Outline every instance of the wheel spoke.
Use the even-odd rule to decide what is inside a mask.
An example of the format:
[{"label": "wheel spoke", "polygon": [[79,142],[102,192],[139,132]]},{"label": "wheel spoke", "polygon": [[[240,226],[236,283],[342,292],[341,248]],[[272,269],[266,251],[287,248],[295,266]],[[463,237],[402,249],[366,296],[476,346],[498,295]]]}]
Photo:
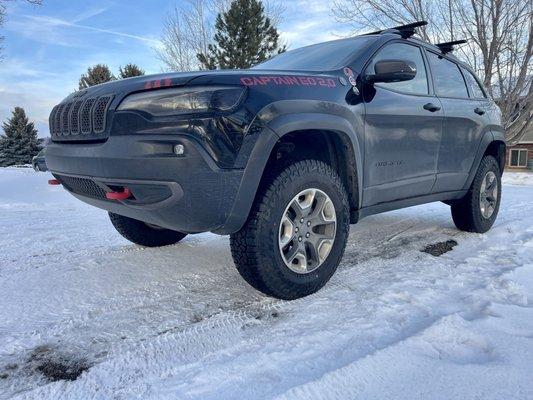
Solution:
[{"label": "wheel spoke", "polygon": [[290,218],[286,215],[288,214],[286,212],[285,215],[281,222],[280,239],[279,237],[280,242],[280,246],[283,248],[293,240],[294,236],[294,225]]},{"label": "wheel spoke", "polygon": [[302,273],[308,272],[307,271],[308,262],[306,253],[304,249],[300,247],[296,247],[296,250],[290,259],[288,260],[293,269],[295,269]]},{"label": "wheel spoke", "polygon": [[325,195],[319,192],[315,194],[315,200],[316,200],[312,210],[309,215],[309,218],[312,222],[317,219],[321,218],[321,214],[324,206],[326,202],[328,199]]},{"label": "wheel spoke", "polygon": [[300,193],[291,203],[291,207],[294,211],[298,217],[305,217],[309,215],[312,211],[312,207],[315,199],[316,190],[312,189],[308,189]]},{"label": "wheel spoke", "polygon": [[487,174],[487,180],[486,191],[492,191],[494,188],[496,183],[496,179],[494,175],[492,174]]},{"label": "wheel spoke", "polygon": [[290,263],[294,259],[296,255],[300,250],[300,249],[298,245],[294,245],[291,247],[289,247],[287,251],[284,255],[286,262]]},{"label": "wheel spoke", "polygon": [[498,182],[496,174],[492,171],[488,171],[483,179],[481,183],[480,192],[479,205],[481,214],[484,218],[489,219],[493,214],[496,208],[498,197]]},{"label": "wheel spoke", "polygon": [[336,221],[336,216],[334,206],[331,200],[328,198],[325,202],[323,206],[320,214],[323,222],[327,223]]},{"label": "wheel spoke", "polygon": [[320,263],[321,263],[326,259],[330,252],[333,245],[333,240],[323,240],[319,246],[318,250],[319,258]]}]

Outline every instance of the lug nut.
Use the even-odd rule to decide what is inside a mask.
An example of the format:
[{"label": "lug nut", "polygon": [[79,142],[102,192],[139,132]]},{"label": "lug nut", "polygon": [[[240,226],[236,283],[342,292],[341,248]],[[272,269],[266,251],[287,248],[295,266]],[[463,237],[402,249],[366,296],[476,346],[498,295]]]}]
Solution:
[{"label": "lug nut", "polygon": [[297,227],[295,227],[295,232],[298,232],[299,230],[299,228]]},{"label": "lug nut", "polygon": [[302,237],[300,236],[298,239],[299,243],[300,242],[302,241]]},{"label": "lug nut", "polygon": [[306,233],[305,237],[306,235],[306,238],[309,238],[310,234],[308,233]]},{"label": "lug nut", "polygon": [[309,220],[307,223],[307,226],[311,226],[311,222]]},{"label": "lug nut", "polygon": [[304,222],[304,218],[301,218],[300,221],[300,223],[303,223]]}]

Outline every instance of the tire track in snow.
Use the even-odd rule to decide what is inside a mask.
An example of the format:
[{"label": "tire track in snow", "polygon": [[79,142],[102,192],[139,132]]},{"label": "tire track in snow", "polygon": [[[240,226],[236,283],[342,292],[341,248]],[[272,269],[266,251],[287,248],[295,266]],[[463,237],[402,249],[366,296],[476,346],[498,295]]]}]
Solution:
[{"label": "tire track in snow", "polygon": [[[234,324],[241,325],[245,323],[253,323],[256,319],[258,313],[262,313],[277,309],[279,310],[283,303],[274,300],[264,299],[259,302],[252,302],[234,310],[224,310],[216,312],[213,319],[209,319],[210,323],[206,325],[202,323],[193,325],[190,334],[194,336],[198,333],[197,329],[203,331],[217,329],[225,329],[229,326]],[[343,280],[339,281],[335,280],[325,288],[324,293],[336,291],[340,288],[347,287],[352,288],[353,284],[348,284]],[[73,322],[85,326],[90,325],[95,318],[93,309],[90,314],[81,318],[77,317]],[[166,299],[157,298],[154,302],[153,307],[166,308],[164,304],[166,300],[173,300],[172,296]],[[167,332],[178,332],[184,330],[188,330],[186,323],[173,328],[164,330]],[[212,290],[216,290],[217,280],[213,280],[207,285],[203,282],[203,289]],[[68,334],[68,329],[64,331],[59,328],[57,333],[61,332],[61,336],[73,336]],[[119,352],[131,344],[127,342],[126,346],[120,345],[115,353]],[[141,300],[139,307],[150,308],[151,305],[144,304]],[[371,249],[375,249],[380,247],[379,243],[367,248]],[[375,274],[367,274],[367,279],[373,279]],[[149,339],[149,337],[134,338],[143,341]],[[355,271],[355,277],[362,277],[361,273]],[[65,321],[60,321],[57,325],[61,328]],[[135,307],[131,307],[128,311],[135,312]],[[403,230],[402,224],[398,224],[398,229]],[[398,232],[394,231],[390,235],[398,235]],[[117,309],[118,315],[120,318],[121,311]],[[186,290],[192,288],[183,286]],[[115,324],[120,322],[115,319]],[[71,328],[69,323],[66,328]],[[303,303],[306,301],[299,301]],[[101,348],[97,350],[100,352]]]},{"label": "tire track in snow", "polygon": [[[399,246],[407,246],[407,249],[402,249],[399,254],[402,258],[402,262],[414,263],[419,260],[418,248],[430,240],[434,242],[447,237],[452,231],[446,228],[435,227],[431,217],[417,229],[402,234],[401,230],[405,230],[405,225],[418,224],[423,217],[408,218],[398,222],[397,229],[391,232],[391,227],[387,223],[375,232],[370,231],[363,225],[355,228],[350,236],[351,249],[347,250],[348,262],[346,256],[337,274],[330,283],[318,294],[296,302],[288,303],[262,299],[239,307],[220,311],[206,320],[193,325],[184,324],[154,335],[141,338],[134,343],[127,344],[130,348],[124,355],[131,353],[137,356],[147,356],[149,363],[156,362],[144,353],[153,351],[159,354],[159,344],[163,347],[163,342],[170,343],[168,351],[174,346],[177,351],[184,351],[182,360],[187,363],[194,362],[204,355],[210,354],[219,350],[219,346],[212,346],[205,342],[212,340],[219,345],[229,347],[235,346],[244,326],[249,326],[251,330],[258,324],[257,316],[267,314],[271,310],[275,310],[281,315],[298,313],[299,309],[309,302],[321,302],[335,295],[340,290],[350,290],[360,295],[360,301],[376,299],[377,290],[385,284],[393,284],[395,279],[408,272],[409,268],[397,268],[390,264],[385,272],[378,264],[384,261],[372,259],[383,250],[391,248],[383,244],[383,232],[390,234],[385,243],[398,242]],[[102,365],[110,362],[118,368],[123,364],[125,358],[120,355],[105,361]],[[172,374],[172,368],[162,362],[160,366],[162,373]],[[209,290],[218,289],[212,282],[206,286],[198,285],[198,287]],[[353,248],[366,245],[371,244],[356,255]],[[353,266],[349,258],[358,258],[362,264]],[[205,349],[205,352],[191,352],[189,347]],[[154,305],[164,306],[163,299],[159,299]],[[89,316],[84,322],[90,324],[94,319]],[[412,241],[401,242],[406,237],[411,237]],[[444,219],[441,214],[437,219],[441,223]],[[134,248],[134,252],[146,250]],[[405,258],[405,252],[413,255]],[[363,291],[362,288],[369,288],[374,290]],[[435,233],[432,238],[427,231]],[[383,282],[379,282],[383,277],[388,278]],[[186,290],[192,286],[183,285]],[[377,218],[373,221],[384,222]],[[180,343],[185,344],[181,348]]]},{"label": "tire track in snow", "polygon": [[[181,354],[175,362],[184,363],[193,363],[205,355],[219,350],[220,346],[233,347],[242,339],[241,332],[244,326],[251,324],[252,328],[257,320],[257,312],[265,313],[274,310],[282,315],[298,309],[304,304],[319,301],[326,299],[341,289],[346,287],[345,283],[334,280],[331,285],[326,286],[324,290],[315,295],[289,303],[276,301],[259,304],[248,305],[238,310],[231,310],[214,316],[205,321],[179,332],[170,331],[150,342],[150,345],[146,344],[135,350],[129,350],[130,357],[120,357],[109,365],[112,369],[129,362],[133,362],[141,354],[154,362],[150,355],[152,351],[159,352],[165,347],[165,343],[169,343],[169,351],[175,346],[173,353]],[[381,343],[381,347],[375,347],[372,352],[389,346],[431,325],[439,317],[426,318],[422,324],[419,319],[414,325],[410,325],[388,341]],[[342,281],[348,280],[348,288],[355,284],[362,286],[371,286],[376,274],[383,278],[383,275],[378,272],[362,274],[352,268],[343,272]],[[156,368],[156,374],[168,375],[172,376],[173,368],[162,362],[155,365],[150,365],[150,369]],[[413,262],[419,255],[415,252],[411,251]],[[372,351],[360,353],[359,357],[363,357]],[[368,300],[372,300],[371,296],[363,296]],[[101,365],[106,370],[106,362]],[[191,348],[196,350],[191,352]]]}]

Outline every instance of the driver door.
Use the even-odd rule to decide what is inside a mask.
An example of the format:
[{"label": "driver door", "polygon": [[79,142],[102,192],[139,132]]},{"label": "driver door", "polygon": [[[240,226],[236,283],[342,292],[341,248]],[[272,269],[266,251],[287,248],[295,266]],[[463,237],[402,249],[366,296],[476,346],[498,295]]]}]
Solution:
[{"label": "driver door", "polygon": [[401,82],[365,84],[363,91],[365,110],[365,153],[363,181],[363,207],[413,197],[430,194],[436,178],[438,154],[444,117],[440,100],[432,95],[423,54],[420,47],[406,42],[393,42],[380,49],[373,58],[366,70],[366,74],[375,74],[374,66],[377,61],[398,59],[413,62],[416,66],[417,73],[414,79]]}]

